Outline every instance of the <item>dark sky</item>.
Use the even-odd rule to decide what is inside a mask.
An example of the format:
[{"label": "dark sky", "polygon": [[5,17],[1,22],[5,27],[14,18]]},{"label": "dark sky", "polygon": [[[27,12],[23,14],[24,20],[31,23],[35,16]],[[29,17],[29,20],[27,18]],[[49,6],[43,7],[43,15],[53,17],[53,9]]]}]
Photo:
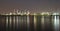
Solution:
[{"label": "dark sky", "polygon": [[[60,0],[0,0],[0,13],[7,12],[13,12],[13,9],[20,9],[18,10],[24,9],[22,10],[26,9],[30,10],[31,12],[35,12],[48,11],[52,11],[50,12],[54,11],[59,11],[60,13],[59,8],[60,10]],[[54,10],[51,10],[52,8]],[[50,7],[51,9],[49,9]],[[57,10],[57,9],[58,9],[59,10]]]}]

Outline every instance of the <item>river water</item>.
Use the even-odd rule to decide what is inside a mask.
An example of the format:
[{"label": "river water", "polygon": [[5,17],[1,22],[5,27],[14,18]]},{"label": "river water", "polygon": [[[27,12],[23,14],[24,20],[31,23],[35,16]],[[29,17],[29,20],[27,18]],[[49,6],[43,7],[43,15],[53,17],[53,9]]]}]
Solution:
[{"label": "river water", "polygon": [[60,16],[58,15],[0,15],[0,30],[3,31],[60,31],[59,29],[60,27],[59,23],[60,25]]}]

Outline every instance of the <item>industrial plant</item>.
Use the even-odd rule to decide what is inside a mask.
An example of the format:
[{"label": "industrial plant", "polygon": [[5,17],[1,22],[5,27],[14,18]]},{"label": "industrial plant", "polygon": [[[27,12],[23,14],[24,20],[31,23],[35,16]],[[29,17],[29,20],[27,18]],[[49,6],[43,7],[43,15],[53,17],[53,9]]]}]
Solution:
[{"label": "industrial plant", "polygon": [[56,12],[50,13],[52,12],[48,12],[36,13],[31,13],[28,11],[17,11],[19,10],[15,11],[12,13],[12,12],[4,14],[1,14],[0,17],[0,25],[1,29],[0,27],[1,31],[5,30],[8,31],[60,31],[59,29],[60,27],[60,13]]}]

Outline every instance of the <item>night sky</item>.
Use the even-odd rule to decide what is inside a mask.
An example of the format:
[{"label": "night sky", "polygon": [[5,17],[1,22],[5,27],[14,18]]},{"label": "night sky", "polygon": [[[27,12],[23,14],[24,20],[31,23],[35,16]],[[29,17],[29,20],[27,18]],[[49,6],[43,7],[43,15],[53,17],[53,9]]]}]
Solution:
[{"label": "night sky", "polygon": [[[60,12],[60,0],[0,0],[0,13],[6,13],[13,12],[14,9],[25,10],[26,9],[31,11],[32,12],[42,12],[46,11],[53,12],[53,11]],[[51,11],[51,9],[52,9],[52,10]]]}]

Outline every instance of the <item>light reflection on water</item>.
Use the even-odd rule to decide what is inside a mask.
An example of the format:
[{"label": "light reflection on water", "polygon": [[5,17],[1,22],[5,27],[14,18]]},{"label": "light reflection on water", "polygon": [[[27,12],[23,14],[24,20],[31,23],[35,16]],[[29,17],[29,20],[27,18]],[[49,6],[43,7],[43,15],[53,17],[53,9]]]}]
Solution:
[{"label": "light reflection on water", "polygon": [[[1,19],[0,19],[0,22],[2,22],[0,23],[1,27],[3,27],[2,29],[4,28],[6,28],[6,31],[9,31],[9,30],[12,31],[13,30],[13,31],[18,31],[19,29],[20,31],[38,31],[39,30],[39,31],[59,31],[59,19],[60,17],[59,16],[40,16],[39,14],[38,16],[30,15],[29,16],[23,15],[22,17],[21,15],[16,16],[18,15],[14,16],[13,14],[12,16],[0,16]],[[2,21],[5,21],[5,22]],[[3,23],[1,24],[1,23]],[[4,24],[4,23],[6,23]],[[4,26],[3,26],[4,25]]]},{"label": "light reflection on water", "polygon": [[54,27],[55,31],[59,31],[59,16],[54,16]]}]

